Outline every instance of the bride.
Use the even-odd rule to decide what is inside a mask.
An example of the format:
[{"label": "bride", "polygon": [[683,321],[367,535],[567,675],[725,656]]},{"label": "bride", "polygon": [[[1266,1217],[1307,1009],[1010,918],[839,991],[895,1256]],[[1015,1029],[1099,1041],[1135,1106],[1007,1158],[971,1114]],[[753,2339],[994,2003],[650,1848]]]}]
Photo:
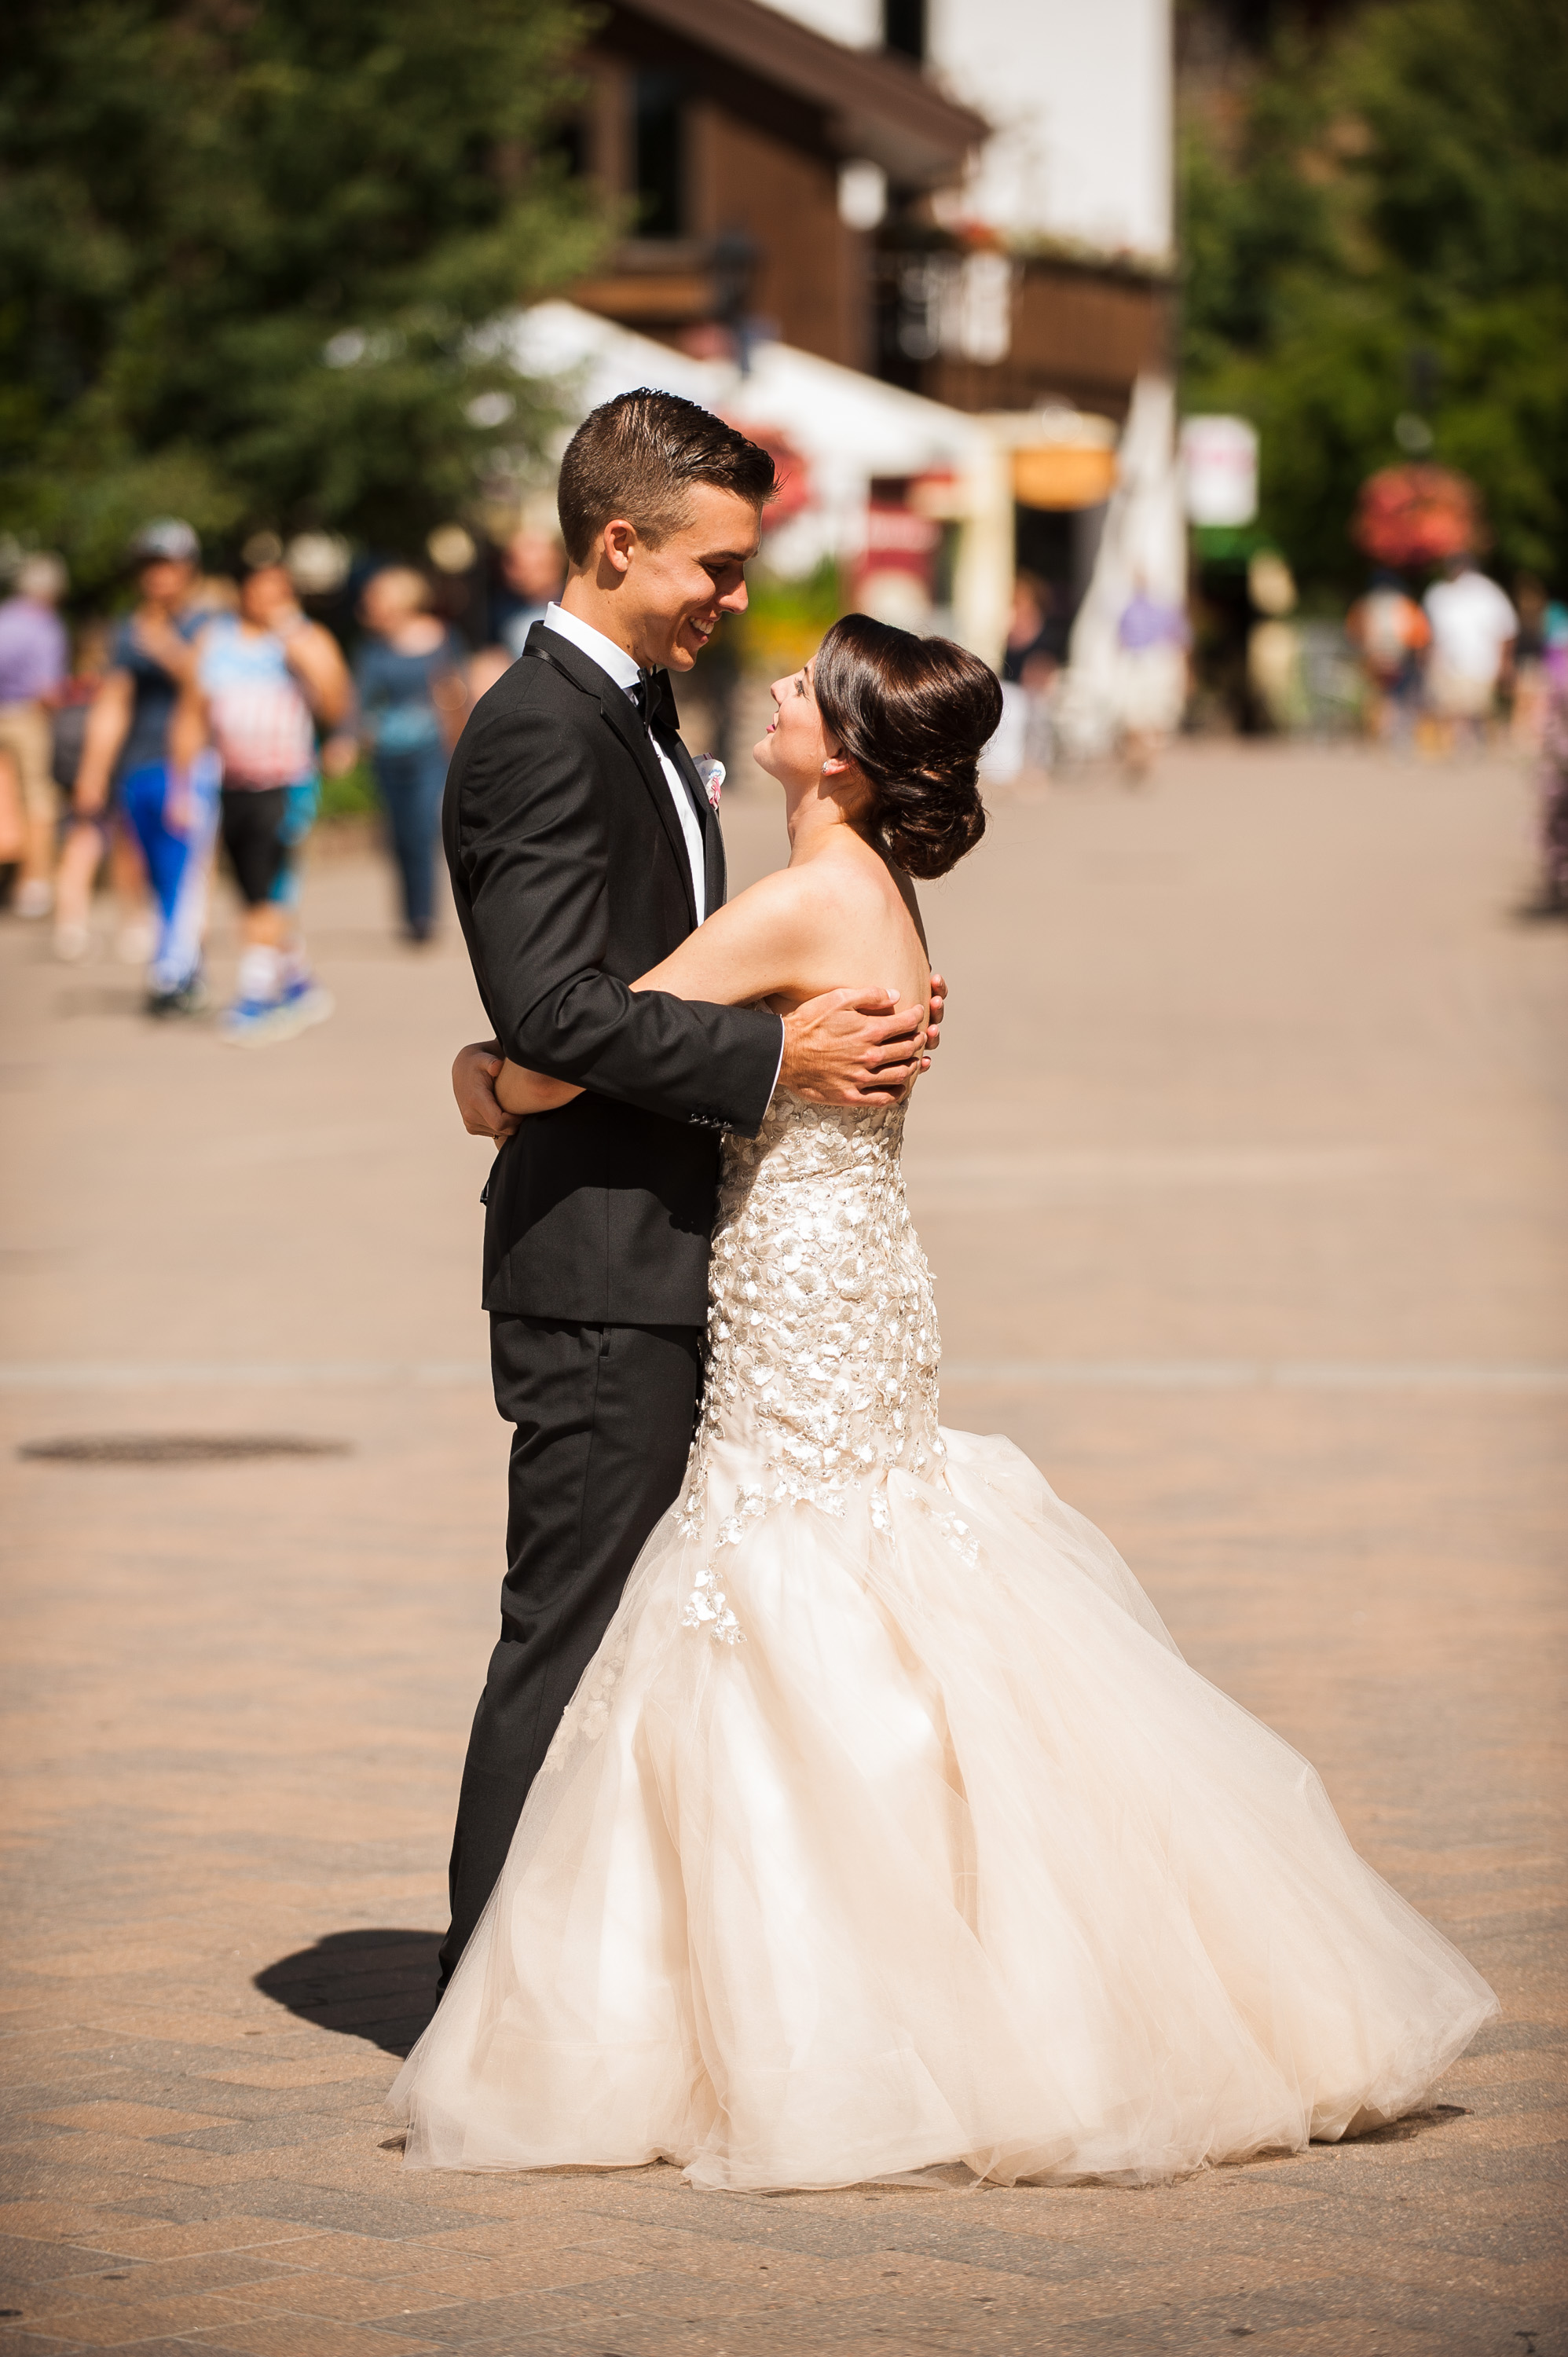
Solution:
[{"label": "bride", "polygon": [[[1351,1850],[1314,1770],[1188,1666],[1116,1553],[1004,1438],[940,1430],[932,1284],[906,1204],[899,1157],[906,1106],[821,1107],[781,1095],[755,1140],[728,1138],[713,1254],[706,1387],[682,1494],[650,1536],[530,1794],[502,1875],[437,2013],[393,2088],[411,2166],[480,2169],[679,2162],[699,2188],[824,2188],[957,2162],[989,2180],[1155,2182],[1201,2166],[1356,2133],[1416,2108],[1497,2007],[1487,1984]],[[845,965],[905,1000],[924,996],[929,968],[911,878],[943,875],[981,836],[976,759],[1000,708],[993,675],[964,651],[851,616],[830,630],[813,664],[773,690],[778,714],[756,756],[784,792],[790,862],[714,915],[637,985],[698,1000],[791,1006],[844,980]],[[510,1110],[540,1117],[577,1092],[508,1065],[499,1090]]]}]

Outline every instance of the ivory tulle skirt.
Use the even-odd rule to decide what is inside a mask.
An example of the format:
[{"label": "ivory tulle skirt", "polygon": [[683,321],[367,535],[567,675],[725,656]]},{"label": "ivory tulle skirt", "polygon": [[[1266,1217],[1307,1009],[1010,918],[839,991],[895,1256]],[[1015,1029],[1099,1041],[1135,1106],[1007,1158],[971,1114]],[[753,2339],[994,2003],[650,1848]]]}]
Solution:
[{"label": "ivory tulle skirt", "polygon": [[[725,1645],[682,1620],[718,1529],[683,1534],[673,1512],[652,1534],[525,1809],[502,1877],[436,2015],[392,2090],[411,2165],[481,2170],[678,2161],[700,2188],[827,2188],[959,2161],[988,2179],[1157,2181],[1201,2166],[1354,2132],[1415,2109],[1497,2006],[1481,1976],[1353,1852],[1311,1766],[1185,1663],[1117,1554],[1006,1441],[949,1432],[946,1482],[895,1473],[831,1512],[807,1501],[769,1507],[725,1554],[725,1587],[745,1641]],[[714,1448],[708,1495],[721,1501],[759,1473],[735,1443]]]}]

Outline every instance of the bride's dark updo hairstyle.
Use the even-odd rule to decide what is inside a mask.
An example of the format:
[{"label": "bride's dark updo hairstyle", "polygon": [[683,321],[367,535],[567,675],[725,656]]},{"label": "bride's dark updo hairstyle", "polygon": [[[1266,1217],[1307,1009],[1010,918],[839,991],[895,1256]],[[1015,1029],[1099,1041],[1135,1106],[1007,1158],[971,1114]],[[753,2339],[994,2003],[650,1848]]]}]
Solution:
[{"label": "bride's dark updo hairstyle", "polygon": [[995,674],[981,660],[949,640],[919,637],[856,613],[836,621],[822,642],[811,672],[815,698],[825,726],[842,753],[854,761],[874,791],[871,823],[894,864],[916,879],[942,877],[980,841],[987,822],[978,786],[978,758],[1002,716],[1002,694]]}]

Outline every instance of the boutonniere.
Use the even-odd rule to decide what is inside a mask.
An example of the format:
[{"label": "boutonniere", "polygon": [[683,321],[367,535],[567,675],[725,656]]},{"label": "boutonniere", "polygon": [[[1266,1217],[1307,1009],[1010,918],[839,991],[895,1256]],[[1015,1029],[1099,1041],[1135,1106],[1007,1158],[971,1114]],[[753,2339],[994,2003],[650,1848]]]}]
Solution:
[{"label": "boutonniere", "polygon": [[725,765],[721,761],[709,756],[694,756],[694,766],[709,802],[715,813],[719,810],[722,791],[726,778]]}]

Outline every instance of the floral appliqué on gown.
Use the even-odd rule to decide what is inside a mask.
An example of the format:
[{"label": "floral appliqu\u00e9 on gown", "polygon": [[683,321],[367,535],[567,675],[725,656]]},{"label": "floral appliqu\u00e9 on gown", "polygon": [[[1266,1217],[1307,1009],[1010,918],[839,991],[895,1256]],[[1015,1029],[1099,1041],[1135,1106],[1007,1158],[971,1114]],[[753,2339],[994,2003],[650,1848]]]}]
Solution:
[{"label": "floral appliqu\u00e9 on gown", "polygon": [[530,1794],[502,1876],[437,2012],[392,2090],[411,2166],[510,2169],[676,2160],[701,2188],[835,2186],[957,2161],[993,2181],[1153,2180],[1369,2126],[1415,2108],[1497,2007],[1484,1980],[1352,1850],[1312,1768],[1186,1664],[1117,1553],[1007,1440],[938,1430],[939,1337],[929,1275],[908,1215],[899,1159],[906,1108],[825,1109],[779,1095],[756,1140],[727,1139],[712,1263],[708,1377],[683,1492],[650,1535]]}]

